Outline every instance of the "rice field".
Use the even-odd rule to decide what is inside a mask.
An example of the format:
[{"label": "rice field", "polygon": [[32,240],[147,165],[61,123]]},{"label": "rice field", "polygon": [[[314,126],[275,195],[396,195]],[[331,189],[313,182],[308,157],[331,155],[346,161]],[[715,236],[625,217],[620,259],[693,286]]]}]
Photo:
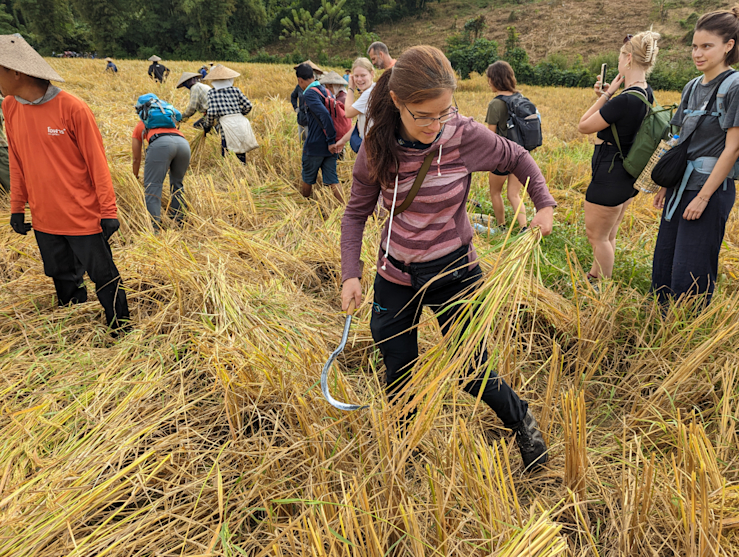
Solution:
[{"label": "rice field", "polygon": [[[0,199],[0,556],[70,556],[322,556],[739,556],[739,257],[737,212],[732,213],[722,254],[719,288],[709,309],[698,315],[677,307],[662,315],[646,292],[658,217],[647,195],[636,197],[622,226],[615,275],[596,292],[580,276],[590,262],[581,208],[589,177],[591,145],[576,132],[576,122],[595,96],[590,91],[523,87],[543,114],[545,145],[534,153],[559,204],[551,237],[476,238],[486,281],[472,302],[482,307],[469,335],[443,339],[431,313],[419,326],[422,355],[405,401],[422,405],[417,419],[405,430],[395,424],[404,407],[388,405],[383,393],[384,371],[369,332],[372,284],[381,220],[369,220],[363,249],[365,302],[356,312],[347,347],[334,366],[330,386],[336,399],[369,405],[368,409],[345,414],[324,403],[318,383],[322,365],[340,341],[344,318],[340,310],[340,206],[320,188],[312,201],[299,196],[300,147],[289,95],[295,83],[291,67],[229,64],[244,76],[236,81],[255,105],[250,118],[261,145],[243,167],[233,159],[221,160],[218,140],[182,126],[195,149],[185,184],[190,209],[182,229],[169,222],[158,236],[150,228],[141,185],[130,172],[130,137],[137,118],[132,106],[139,95],[152,91],[184,110],[189,94],[173,87],[181,70],[195,71],[201,63],[163,62],[173,70],[168,82],[157,86],[146,78],[147,62],[120,61],[118,76],[105,75],[102,60],[50,60],[66,81],[64,88],[90,104],[102,132],[117,193],[121,228],[111,242],[128,294],[135,330],[117,342],[106,333],[100,308],[91,292],[91,303],[59,309],[32,236],[16,236],[8,226],[9,204]],[[529,402],[551,447],[550,462],[540,474],[524,474],[516,445],[493,413],[454,386],[470,358],[469,347],[481,338],[489,345],[493,366]],[[490,96],[480,76],[461,84],[456,97],[461,112],[482,122]],[[470,212],[490,211],[486,175],[474,178]],[[349,194],[352,154],[338,165],[345,194]],[[678,93],[657,93],[660,103],[677,102]]]}]

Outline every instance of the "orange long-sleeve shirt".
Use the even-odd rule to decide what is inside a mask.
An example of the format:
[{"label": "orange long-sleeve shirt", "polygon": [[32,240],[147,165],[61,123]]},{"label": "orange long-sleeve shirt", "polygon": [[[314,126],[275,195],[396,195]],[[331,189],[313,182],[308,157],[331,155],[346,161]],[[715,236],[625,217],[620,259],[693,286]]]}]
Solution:
[{"label": "orange long-sleeve shirt", "polygon": [[117,218],[116,199],[100,132],[90,109],[82,100],[61,90],[52,100],[37,105],[20,103],[12,96],[5,97],[2,106],[5,117],[9,150],[11,185],[11,213],[22,213],[27,201],[31,211],[33,229],[50,234],[77,236],[101,233],[100,219]]}]

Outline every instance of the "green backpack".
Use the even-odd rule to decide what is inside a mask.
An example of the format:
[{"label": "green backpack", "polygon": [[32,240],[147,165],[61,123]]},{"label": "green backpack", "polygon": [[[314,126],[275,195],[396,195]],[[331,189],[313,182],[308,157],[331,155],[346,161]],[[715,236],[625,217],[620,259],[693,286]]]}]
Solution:
[{"label": "green backpack", "polygon": [[676,105],[663,107],[656,103],[653,107],[644,95],[636,91],[626,91],[625,93],[633,95],[642,100],[648,107],[647,113],[637,133],[634,141],[626,157],[624,156],[615,124],[611,124],[611,129],[623,163],[624,168],[631,176],[638,178],[662,140],[668,139],[671,131],[670,124]]}]

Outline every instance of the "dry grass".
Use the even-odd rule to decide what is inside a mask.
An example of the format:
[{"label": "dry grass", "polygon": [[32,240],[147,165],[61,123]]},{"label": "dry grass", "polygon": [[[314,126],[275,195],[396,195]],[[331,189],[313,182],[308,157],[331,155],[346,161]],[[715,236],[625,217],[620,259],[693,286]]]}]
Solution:
[{"label": "dry grass", "polygon": [[[151,234],[140,185],[130,176],[129,137],[137,118],[131,106],[137,95],[152,90],[181,107],[187,93],[147,82],[142,62],[121,62],[119,76],[104,76],[102,62],[54,60],[71,90],[91,104],[104,135],[119,201],[122,228],[113,241],[114,256],[127,285],[136,331],[116,343],[106,335],[97,303],[56,309],[51,280],[44,277],[35,240],[0,229],[0,556],[273,556],[497,555],[512,556],[599,555],[692,556],[739,555],[739,478],[737,449],[739,336],[736,314],[739,291],[726,279],[708,310],[698,317],[679,307],[662,316],[649,299],[623,284],[605,283],[599,295],[580,279],[578,260],[571,257],[570,287],[559,292],[544,288],[535,270],[546,261],[533,234],[500,248],[477,241],[487,275],[484,292],[471,301],[478,307],[472,331],[443,340],[430,314],[419,330],[424,357],[407,395],[424,404],[419,417],[405,433],[394,426],[398,408],[388,407],[382,393],[383,369],[370,341],[368,303],[358,309],[347,349],[334,370],[331,388],[337,398],[371,404],[368,410],[343,415],[322,401],[318,384],[321,366],[340,338],[342,319],[338,308],[341,211],[322,190],[315,201],[304,201],[293,188],[301,160],[293,114],[286,98],[293,87],[290,67],[234,65],[247,77],[239,83],[255,103],[252,121],[262,145],[245,167],[220,159],[216,140],[204,140],[185,184],[191,209],[185,227]],[[525,89],[543,112],[547,143],[536,155],[559,202],[557,224],[577,230],[589,165],[587,143],[575,135],[573,121],[590,102],[589,91]],[[524,476],[518,452],[491,411],[452,387],[480,340],[489,344],[493,366],[531,403],[551,446],[551,461],[541,474]],[[657,218],[641,195],[622,227],[626,244],[654,237]],[[463,113],[483,116],[489,95],[474,81],[456,95]],[[721,272],[734,277],[739,233],[734,215],[729,225]],[[363,257],[369,270],[375,259],[380,222],[369,220]],[[351,156],[338,170],[348,193]],[[197,64],[170,63],[172,70],[193,69]],[[371,271],[363,282],[371,301]],[[3,201],[1,222],[7,222],[8,205]],[[460,345],[457,353],[443,349],[450,342]]]}]

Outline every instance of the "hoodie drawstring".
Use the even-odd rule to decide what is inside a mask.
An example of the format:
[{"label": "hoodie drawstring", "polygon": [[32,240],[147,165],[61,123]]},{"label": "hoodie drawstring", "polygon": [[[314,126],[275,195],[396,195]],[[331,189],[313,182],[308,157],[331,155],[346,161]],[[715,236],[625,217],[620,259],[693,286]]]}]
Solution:
[{"label": "hoodie drawstring", "polygon": [[442,149],[443,145],[441,143],[439,146],[439,155],[437,161],[437,176],[441,178],[441,165]]},{"label": "hoodie drawstring", "polygon": [[384,261],[382,267],[381,267],[383,271],[386,270],[386,263],[389,250],[390,237],[391,237],[393,219],[397,196],[399,179],[399,169],[396,173],[395,183],[390,215],[389,220],[388,233],[385,250]]}]

